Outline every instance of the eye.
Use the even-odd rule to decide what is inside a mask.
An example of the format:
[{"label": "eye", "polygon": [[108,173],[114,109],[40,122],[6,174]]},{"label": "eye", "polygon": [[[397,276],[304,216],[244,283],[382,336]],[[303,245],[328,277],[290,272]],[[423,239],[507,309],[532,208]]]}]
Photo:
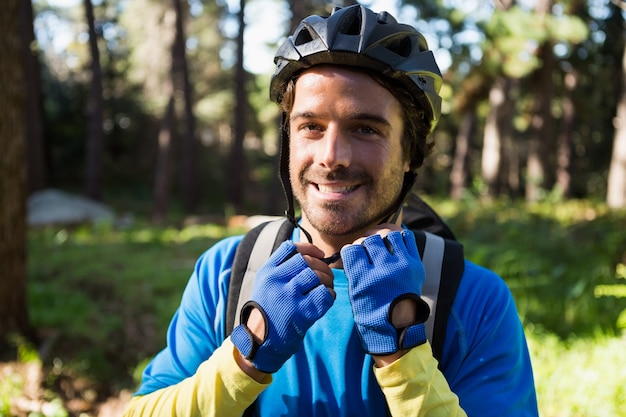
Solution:
[{"label": "eye", "polygon": [[360,125],[355,127],[354,131],[358,134],[366,136],[373,135],[380,135],[380,132],[376,129],[368,125]]},{"label": "eye", "polygon": [[312,122],[304,122],[294,126],[295,130],[294,129],[294,134],[304,139],[308,139],[313,140],[322,137],[324,128],[320,124]]},{"label": "eye", "polygon": [[321,127],[318,125],[314,123],[308,123],[301,126],[301,130],[306,131],[317,131],[321,130]]}]

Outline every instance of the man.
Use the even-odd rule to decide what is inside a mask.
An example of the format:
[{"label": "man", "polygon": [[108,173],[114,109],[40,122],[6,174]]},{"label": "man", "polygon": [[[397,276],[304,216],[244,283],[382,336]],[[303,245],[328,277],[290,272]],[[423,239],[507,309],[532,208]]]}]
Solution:
[{"label": "man", "polygon": [[[200,257],[169,329],[166,348],[155,357],[145,371],[141,387],[129,405],[125,415],[172,415],[239,416],[251,405],[253,414],[264,416],[410,416],[536,416],[537,409],[532,372],[524,335],[510,292],[497,275],[468,261],[451,311],[440,365],[434,358],[423,324],[429,310],[420,297],[425,276],[413,233],[402,226],[401,207],[415,180],[415,173],[432,146],[426,139],[440,115],[440,72],[421,34],[390,16],[357,5],[335,10],[329,18],[314,16],[305,19],[278,51],[269,95],[283,110],[281,174],[289,205],[288,216],[297,226],[290,241],[284,242],[258,272],[251,297],[241,311],[240,323],[228,338],[225,333],[226,299],[235,251],[242,237],[225,238]],[[303,211],[300,221],[294,218],[294,196]]]}]

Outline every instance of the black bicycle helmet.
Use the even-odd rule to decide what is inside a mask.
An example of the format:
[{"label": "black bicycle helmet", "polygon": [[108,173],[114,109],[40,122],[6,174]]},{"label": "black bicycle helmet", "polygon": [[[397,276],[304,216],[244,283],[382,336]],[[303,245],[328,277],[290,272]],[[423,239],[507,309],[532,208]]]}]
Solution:
[{"label": "black bicycle helmet", "polygon": [[279,48],[274,59],[277,68],[272,78],[270,88],[270,100],[280,103],[287,84],[300,70],[321,64],[331,64],[352,66],[376,71],[387,77],[397,80],[407,89],[424,110],[431,123],[431,132],[440,116],[441,108],[441,99],[439,92],[442,82],[441,72],[422,34],[411,26],[398,23],[395,18],[386,12],[376,13],[360,4],[343,8],[335,7],[330,17],[310,16],[302,21],[295,31]]},{"label": "black bicycle helmet", "polygon": [[[439,92],[442,82],[441,72],[422,34],[411,26],[398,23],[396,19],[387,12],[376,13],[360,4],[343,8],[335,7],[329,17],[315,15],[305,18],[296,29],[279,48],[274,59],[276,70],[272,77],[270,87],[270,100],[281,104],[288,83],[301,71],[316,65],[325,64],[344,65],[374,71],[399,83],[409,94],[424,114],[415,115],[430,123],[430,132],[434,129],[441,113],[441,99]],[[280,177],[288,202],[287,216],[295,225],[293,195],[289,177],[289,132],[283,119],[281,135]],[[405,175],[404,185],[398,200],[388,216],[398,213],[415,181],[417,173],[411,171]],[[303,230],[310,242],[311,236]]]}]

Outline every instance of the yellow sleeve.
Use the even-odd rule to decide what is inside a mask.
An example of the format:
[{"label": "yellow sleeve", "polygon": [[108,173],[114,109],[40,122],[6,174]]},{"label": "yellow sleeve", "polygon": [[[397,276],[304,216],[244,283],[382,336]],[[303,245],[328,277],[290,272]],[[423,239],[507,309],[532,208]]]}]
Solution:
[{"label": "yellow sleeve", "polygon": [[412,349],[396,361],[384,367],[374,369],[375,376],[386,398],[392,416],[426,416],[430,417],[453,416],[458,417],[467,415],[460,407],[458,397],[451,391],[445,378],[439,370],[437,361],[433,358],[430,346],[428,342]]},{"label": "yellow sleeve", "polygon": [[271,382],[271,375],[262,383],[257,382],[242,371],[237,364],[235,357],[235,347],[228,337],[208,360],[201,364],[194,375],[173,386],[166,387],[146,395],[134,397],[129,403],[123,415],[124,417],[139,416],[168,416],[241,416],[245,410]]}]

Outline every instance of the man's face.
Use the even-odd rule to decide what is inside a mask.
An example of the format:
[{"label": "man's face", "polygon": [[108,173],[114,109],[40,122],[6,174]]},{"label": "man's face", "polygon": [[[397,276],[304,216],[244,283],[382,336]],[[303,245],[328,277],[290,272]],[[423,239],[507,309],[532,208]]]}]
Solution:
[{"label": "man's face", "polygon": [[289,116],[290,142],[290,177],[294,194],[303,211],[303,221],[323,234],[336,237],[350,235],[364,231],[380,222],[400,193],[404,174],[410,167],[403,155],[401,143],[403,129],[402,110],[400,104],[391,93],[366,74],[340,67],[318,66],[306,71],[297,79],[292,111]]}]

